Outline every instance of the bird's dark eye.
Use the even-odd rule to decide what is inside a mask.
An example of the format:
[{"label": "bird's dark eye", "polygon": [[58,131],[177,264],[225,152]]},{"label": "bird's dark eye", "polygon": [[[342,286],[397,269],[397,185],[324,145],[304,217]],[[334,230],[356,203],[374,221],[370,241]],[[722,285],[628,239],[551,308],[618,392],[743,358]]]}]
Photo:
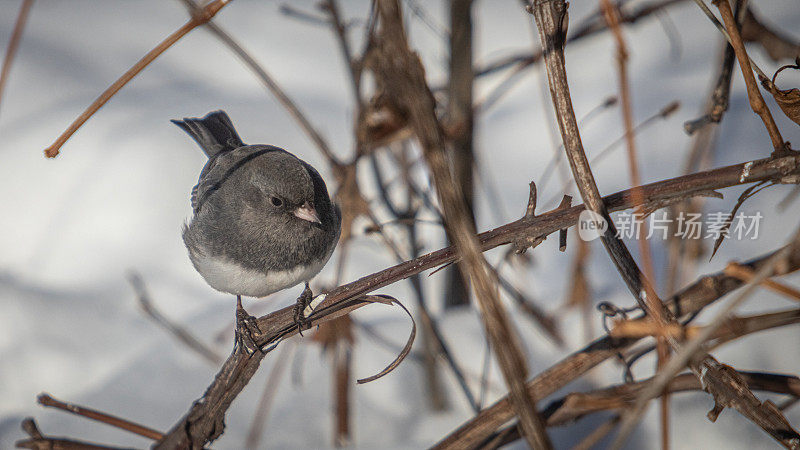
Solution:
[{"label": "bird's dark eye", "polygon": [[283,205],[283,201],[279,198],[274,196],[270,199],[271,202],[274,206],[279,207]]}]

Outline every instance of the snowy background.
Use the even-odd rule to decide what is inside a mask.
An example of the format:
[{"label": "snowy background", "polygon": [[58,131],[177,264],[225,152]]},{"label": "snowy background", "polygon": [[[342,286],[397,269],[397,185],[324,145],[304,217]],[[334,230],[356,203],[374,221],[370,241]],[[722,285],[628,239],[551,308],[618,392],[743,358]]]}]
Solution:
[{"label": "snowy background", "polygon": [[[227,355],[231,336],[217,344],[214,336],[231,324],[234,300],[209,288],[191,266],[180,238],[180,228],[190,213],[189,194],[206,157],[170,120],[226,108],[246,143],[272,143],[294,152],[331,178],[325,162],[287,114],[223,45],[205,30],[195,30],[151,65],[72,137],[56,160],[45,159],[41,153],[105,87],[188,18],[179,1],[39,1],[34,4],[0,110],[0,449],[24,437],[18,425],[25,416],[35,416],[43,432],[118,445],[147,447],[148,441],[88,420],[36,406],[35,396],[43,391],[166,431],[209,384],[216,370],[142,315],[126,276],[131,269],[140,272],[158,308]],[[718,34],[690,1],[668,10],[661,22],[653,17],[626,29],[636,122],[650,116],[675,99],[682,103],[680,112],[637,135],[644,182],[680,175],[690,139],[682,132],[682,122],[697,117],[714,74],[720,44]],[[276,1],[236,0],[216,17],[271,73],[343,157],[351,153],[353,108],[346,71],[331,30],[285,17]],[[524,212],[530,180],[539,180],[552,151],[537,69],[478,121],[476,144],[483,177],[501,192],[500,216],[491,212],[483,189],[478,193],[479,229],[484,230],[517,218]],[[227,413],[227,430],[214,448],[241,449],[267,375],[278,356],[292,358],[261,442],[265,448],[318,448],[331,446],[331,371],[318,346],[305,338],[295,353],[290,342],[265,359],[258,374]],[[449,412],[427,413],[421,366],[408,360],[394,373],[374,383],[353,387],[354,446],[361,448],[416,448],[429,446],[472,415],[460,392],[451,390]],[[776,445],[767,435],[733,411],[725,411],[714,425],[704,417],[713,404],[708,395],[695,393],[674,396],[672,433],[674,448],[750,448]],[[567,68],[578,118],[617,91],[613,41],[607,33],[567,47]],[[532,46],[532,19],[512,0],[501,2],[478,1],[475,12],[477,65]],[[746,203],[744,212],[764,215],[757,241],[726,242],[715,259],[699,267],[699,274],[719,270],[732,258],[747,259],[776,248],[798,224],[800,201],[779,213],[775,206],[792,188],[778,185]],[[729,111],[723,123],[713,167],[766,157],[772,149],[762,124],[750,110],[737,65]],[[773,344],[798,342],[798,330],[792,327],[755,335],[713,353],[738,369],[800,373],[800,346]],[[516,282],[552,312],[563,302],[567,281],[565,274],[575,248],[559,254],[554,238],[535,249],[535,266],[517,272]],[[472,309],[440,316],[447,337],[476,390],[484,349],[480,320]],[[567,347],[559,350],[526,319],[517,315],[532,373],[537,373],[585,343],[577,312],[569,314],[563,326]],[[444,82],[448,46],[439,34],[408,13],[413,44],[423,57],[432,84]],[[593,242],[591,279],[596,300],[628,305],[631,300],[597,240]],[[344,282],[394,263],[374,237],[358,236]],[[398,309],[376,306],[358,310],[354,315],[402,345],[408,333],[409,323]],[[753,1],[764,19],[799,40],[800,6],[796,0]],[[581,130],[588,153],[595,154],[621,135],[620,112],[612,108]],[[354,375],[361,378],[380,370],[395,354],[357,334]],[[593,167],[602,193],[629,187],[623,149]],[[549,430],[559,449],[575,443],[606,416],[599,415],[568,427]],[[607,362],[567,389],[587,389],[620,382],[621,369]],[[656,414],[651,411],[630,442],[630,448],[651,447],[657,440]],[[290,304],[300,291],[297,287],[245,306],[256,314]],[[20,1],[1,0],[0,41],[4,47],[11,33]],[[791,306],[784,300],[762,291],[745,305],[744,311],[767,311]],[[708,201],[707,211],[729,211],[742,188],[724,190],[725,199]],[[772,108],[786,140],[800,142],[798,127]],[[421,2],[437,24],[447,24],[444,2]],[[596,6],[596,2],[572,2],[571,23],[576,24]],[[425,239],[428,251],[442,245],[441,231],[427,225]],[[348,17],[364,17],[368,2],[343,2]],[[380,291],[402,298],[412,298],[407,282]],[[440,277],[425,278],[425,291],[438,301]],[[755,49],[752,55],[769,74],[778,67]],[[555,176],[539,198],[558,196],[560,181]],[[479,81],[476,98],[481,98],[500,78]],[[333,276],[331,263],[318,278],[320,285]],[[800,422],[800,407],[786,415],[796,427]],[[663,267],[664,247],[655,241],[654,252]],[[650,360],[636,366],[644,377],[653,366]],[[314,2],[303,1],[295,6],[313,11]],[[491,380],[499,387],[503,384],[495,368]]]}]

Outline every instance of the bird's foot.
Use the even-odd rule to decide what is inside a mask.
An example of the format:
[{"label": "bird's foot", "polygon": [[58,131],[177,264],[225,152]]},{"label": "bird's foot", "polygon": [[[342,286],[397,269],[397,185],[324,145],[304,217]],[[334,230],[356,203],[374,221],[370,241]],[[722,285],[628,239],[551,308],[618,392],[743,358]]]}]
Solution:
[{"label": "bird's foot", "polygon": [[262,350],[256,342],[256,336],[263,334],[258,326],[257,319],[253,316],[246,312],[242,306],[240,301],[237,302],[235,333],[235,343],[237,348],[242,350],[251,355],[257,351]]},{"label": "bird's foot", "polygon": [[313,313],[317,306],[324,301],[327,295],[323,293],[315,297],[314,296],[307,282],[305,288],[294,306],[294,321],[298,328],[298,332],[302,337],[302,331],[306,326],[308,319]]},{"label": "bird's foot", "polygon": [[305,287],[300,296],[298,297],[293,311],[294,321],[297,326],[299,334],[302,336],[302,331],[307,322],[306,317],[305,310],[312,300],[313,296],[312,292],[308,283],[305,283]]}]

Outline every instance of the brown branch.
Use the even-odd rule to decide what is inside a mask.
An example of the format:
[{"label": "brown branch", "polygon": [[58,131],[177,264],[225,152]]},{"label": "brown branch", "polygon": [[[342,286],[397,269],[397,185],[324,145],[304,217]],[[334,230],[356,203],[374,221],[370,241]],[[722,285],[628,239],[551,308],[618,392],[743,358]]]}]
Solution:
[{"label": "brown branch", "polygon": [[196,12],[186,24],[170,35],[149,52],[126,72],[98,97],[56,140],[51,146],[43,151],[48,158],[54,158],[59,154],[59,150],[64,143],[95,113],[123,87],[154,60],[175,43],[195,28],[206,23],[231,0],[213,0]]},{"label": "brown branch", "polygon": [[[626,46],[619,21],[619,13],[609,0],[600,0],[602,9],[616,42],[620,97],[631,182],[632,186],[638,186],[641,182],[637,157],[631,95],[628,77],[627,64],[628,55]],[[645,277],[650,280],[655,281],[651,250],[645,234],[647,224],[642,219],[642,227],[637,230],[636,237]],[[665,393],[661,396],[660,409],[661,439],[661,448],[665,450],[669,448],[669,396]],[[663,305],[657,297],[648,292],[647,298],[650,302],[650,311],[653,316],[653,323],[660,326],[668,326],[667,319],[663,314]],[[669,349],[664,336],[657,336],[657,367],[661,368],[669,356]],[[642,194],[637,190],[633,190],[635,197]]]},{"label": "brown branch", "polygon": [[59,409],[124,430],[153,440],[158,440],[164,437],[163,433],[153,429],[121,418],[99,411],[74,404],[62,402],[52,397],[46,393],[42,393],[37,398],[37,402],[43,406]]},{"label": "brown branch", "polygon": [[[651,379],[619,385],[584,393],[571,393],[562,398],[553,401],[545,410],[548,426],[556,426],[565,425],[593,413],[610,410],[623,410],[631,406],[643,388],[653,381]],[[739,372],[745,382],[751,389],[795,396],[800,396],[800,379],[795,376],[756,372]],[[684,373],[673,378],[666,388],[669,393],[703,390],[702,382],[692,373]]]},{"label": "brown branch", "polygon": [[[473,85],[474,79],[472,66],[473,62],[472,11],[473,0],[449,0],[450,24],[449,45],[447,114],[449,127],[452,131],[448,148],[451,154],[453,181],[459,185],[467,207],[468,218],[473,234],[476,230],[474,207],[474,176],[475,158],[473,144],[474,119],[473,104]],[[470,304],[469,283],[457,266],[446,269],[443,292],[445,308]],[[448,242],[453,242],[452,237],[448,236]]]},{"label": "brown branch", "polygon": [[346,33],[347,29],[341,17],[340,9],[336,0],[327,0],[322,6],[327,10],[330,15],[330,24],[335,32],[342,56],[347,67],[351,82],[351,86],[353,91],[353,96],[357,103],[360,103],[360,69],[356,66]]},{"label": "brown branch", "polygon": [[[154,449],[177,449],[200,448],[221,436],[225,429],[224,419],[225,413],[235,398],[248,383],[258,368],[262,359],[283,340],[299,333],[299,329],[294,320],[294,307],[290,306],[274,312],[258,319],[258,327],[262,333],[253,337],[259,349],[252,353],[233,351],[226,361],[201,399],[193,403],[188,413],[177,422],[160,441],[154,445]],[[349,301],[343,301],[335,307],[319,308],[306,324],[305,330],[346,314],[356,308],[373,302],[385,302],[382,298],[360,297],[356,299],[349,297]]]},{"label": "brown branch", "polygon": [[712,0],[719,10],[729,36],[743,75],[751,108],[760,117],[764,124],[771,139],[774,151],[773,155],[780,156],[784,155],[787,149],[779,130],[758,88],[744,44],[728,0]]},{"label": "brown branch", "polygon": [[590,433],[581,441],[572,448],[572,450],[589,450],[595,447],[597,443],[611,432],[617,425],[622,418],[618,415],[614,415]]},{"label": "brown branch", "polygon": [[655,376],[652,384],[641,393],[634,406],[625,412],[619,432],[611,448],[621,448],[639,420],[650,398],[654,397],[679,371],[688,366],[705,386],[705,390],[713,395],[715,403],[714,415],[708,415],[713,421],[724,407],[732,407],[759,426],[779,442],[788,447],[793,439],[800,439],[797,433],[780,413],[759,401],[742,382],[733,369],[719,362],[704,351],[704,344],[724,323],[728,315],[751,294],[762,280],[773,275],[778,267],[785,264],[800,246],[800,230],[798,230],[787,245],[769,257],[765,264],[758,269],[754,277],[738,295],[724,305],[711,322],[692,339],[683,344],[671,339],[670,344],[677,350],[675,355]]},{"label": "brown branch", "polygon": [[384,0],[377,2],[381,24],[374,62],[376,76],[390,102],[400,111],[406,114],[422,148],[424,156],[433,176],[440,204],[443,209],[446,228],[463,263],[459,267],[465,278],[470,279],[484,321],[484,325],[496,354],[501,371],[508,386],[526,439],[531,447],[545,449],[552,447],[533,401],[523,392],[527,368],[517,337],[510,325],[506,313],[499,300],[497,288],[486,268],[487,264],[482,255],[479,243],[470,222],[470,214],[460,185],[454,182],[445,154],[445,135],[435,113],[435,102],[425,80],[424,70],[419,59],[408,47],[398,2],[394,0]]},{"label": "brown branch", "polygon": [[568,294],[564,303],[565,308],[575,308],[579,309],[581,316],[583,336],[583,342],[590,342],[595,335],[593,322],[594,318],[592,314],[592,288],[589,282],[588,271],[588,265],[591,249],[589,242],[576,237],[574,247],[576,250],[572,260],[569,275],[567,289]]},{"label": "brown branch", "polygon": [[31,438],[18,441],[14,444],[18,448],[25,448],[37,450],[133,450],[128,448],[114,447],[70,439],[51,437],[46,436],[41,433],[32,418],[27,418],[22,421],[21,427]]},{"label": "brown branch", "polygon": [[[707,169],[711,162],[719,131],[718,124],[728,107],[733,66],[735,59],[733,49],[727,41],[722,39],[723,46],[718,63],[720,67],[716,76],[717,80],[702,109],[704,116],[684,124],[684,130],[693,135],[682,171],[686,174]],[[680,239],[674,232],[670,234],[668,245],[668,261],[666,265],[666,292],[674,292],[684,281],[686,276],[691,273],[704,250],[703,241],[698,239]],[[669,211],[670,217],[675,218],[683,214],[695,214],[702,211],[704,200],[697,198],[676,204]],[[740,17],[741,9],[737,11]]]},{"label": "brown branch", "polygon": [[[202,401],[193,404],[189,413],[177,422],[158,446],[162,448],[185,448],[193,442],[202,445],[222,435],[224,413],[255,372],[265,353],[242,355],[237,353],[230,356],[206,392]],[[748,175],[743,178],[744,163],[649,184],[641,187],[647,207],[662,206],[700,192],[769,179],[795,180],[800,177],[800,157],[790,156],[776,160],[765,159],[747,163]],[[448,247],[396,265],[334,289],[311,317],[310,327],[371,303],[358,297],[424,271],[457,260],[454,247]],[[575,224],[584,207],[579,205],[541,214],[531,219],[522,219],[477,235],[483,252],[512,242],[521,237],[546,235]],[[588,354],[579,356],[545,372],[547,378],[555,375],[555,385],[562,386],[595,365],[616,354],[623,346],[607,337],[588,350]],[[263,333],[257,342],[263,346],[273,344],[298,332],[293,317],[293,307],[289,306],[258,319],[258,324]],[[609,211],[618,211],[635,206],[629,189],[603,198]],[[697,293],[687,296],[675,315],[681,315],[686,311],[697,311],[703,307],[703,295]],[[734,280],[721,287],[715,285],[697,288],[705,296],[712,295],[702,289],[711,289],[713,294],[727,286],[729,291],[742,283],[738,280]],[[506,399],[507,414],[488,434],[513,416],[510,405]],[[477,442],[489,435],[483,434]],[[542,398],[550,393],[535,397]]]},{"label": "brown branch", "polygon": [[[476,413],[480,408],[466,382],[463,371],[458,365],[443,336],[436,321],[429,313],[420,275],[416,274],[409,278],[418,304],[421,321],[421,336],[423,347],[423,364],[427,380],[427,389],[429,402],[433,410],[444,410],[447,399],[441,385],[437,363],[437,356],[442,356],[453,374],[467,401]],[[397,222],[404,222],[409,246],[413,258],[419,257],[421,249],[417,239],[417,220],[418,208],[415,204],[420,200],[427,201],[427,196],[420,197],[413,187],[410,169],[411,163],[408,159],[408,147],[405,143],[400,146],[397,156],[389,148],[388,155],[395,156],[394,162],[399,168],[401,178],[406,184],[405,207],[401,208],[392,200],[378,160],[378,152],[371,152],[369,158],[377,187],[385,207]],[[438,209],[434,213],[439,214]]]},{"label": "brown branch", "polygon": [[[728,319],[710,338],[706,345],[708,352],[726,343],[752,333],[773,328],[794,324],[800,322],[800,310],[794,309],[752,316],[735,316]],[[645,348],[633,348],[626,352],[626,364],[629,365],[654,349],[653,345]],[[700,327],[687,327],[685,333],[687,337],[697,336]],[[655,330],[651,328],[652,332],[661,332],[664,330]]]},{"label": "brown branch", "polygon": [[[800,310],[793,309],[784,311],[751,316],[733,317],[728,319],[710,336],[708,346],[710,350],[730,341],[751,333],[771,328],[797,323],[800,319]],[[609,331],[609,335],[616,338],[628,338],[633,337],[637,338],[660,335],[686,339],[690,339],[698,335],[702,328],[698,326],[691,326],[683,327],[678,324],[670,324],[665,327],[660,327],[647,320],[636,319],[618,321],[613,328]],[[741,277],[731,273],[726,268],[723,272],[727,275],[745,281]],[[740,266],[742,270],[751,270],[744,266]]]},{"label": "brown branch", "polygon": [[[248,67],[264,86],[286,110],[317,147],[321,154],[334,166],[339,163],[326,141],[311,123],[305,115],[268,72],[224,29],[214,22],[209,20],[205,27],[221,41]],[[192,15],[197,14],[201,7],[193,0],[181,0],[187,7]]]},{"label": "brown branch", "polygon": [[185,328],[180,325],[175,323],[160,312],[154,305],[139,274],[132,272],[129,276],[129,280],[136,294],[140,306],[146,315],[150,318],[157,324],[162,327],[179,341],[208,361],[213,366],[218,366],[224,359],[221,355],[198,339]]},{"label": "brown branch", "polygon": [[[531,66],[541,59],[542,53],[540,49],[532,53],[528,52],[503,58],[497,61],[491,62],[476,70],[475,76],[480,77],[494,73],[512,66],[517,66],[517,71]],[[599,9],[585,21],[575,27],[572,34],[567,38],[566,43],[570,43],[586,37],[594,35],[599,32],[608,30],[608,26]],[[649,16],[675,4],[683,2],[685,0],[658,0],[639,6],[634,10],[621,16],[622,23],[631,24]]]},{"label": "brown branch", "polygon": [[[684,123],[684,129],[688,135],[692,135],[712,123],[720,123],[724,114],[727,110],[729,106],[730,89],[735,55],[733,48],[727,41],[723,41],[724,45],[721,67],[716,83],[712,91],[706,111],[704,115],[696,119]],[[738,9],[737,14],[737,18],[741,18],[742,14],[741,1],[737,2]]]},{"label": "brown branch", "polygon": [[334,427],[333,446],[338,447],[347,446],[351,438],[350,414],[351,364],[354,339],[350,316],[343,316],[334,320],[321,325],[313,336],[313,340],[319,343],[328,356],[331,363],[333,374],[332,392],[334,399],[332,408],[335,412],[334,417]]},{"label": "brown branch", "polygon": [[796,309],[792,309],[778,312],[750,316],[736,317],[729,318],[712,336],[708,343],[709,350],[712,350],[726,343],[746,335],[765,330],[795,324],[800,322],[800,310]]},{"label": "brown branch", "polygon": [[261,438],[263,434],[263,430],[269,417],[276,394],[282,378],[289,361],[294,354],[298,346],[298,341],[294,340],[289,343],[290,347],[284,349],[274,358],[275,360],[268,374],[264,388],[255,411],[254,410],[252,421],[245,442],[245,447],[249,449],[255,448],[259,448]]},{"label": "brown branch", "polygon": [[[770,279],[765,279],[760,283],[765,287],[777,293],[785,296],[795,301],[800,301],[800,291],[794,288]],[[725,273],[746,282],[750,282],[753,278],[754,274],[752,270],[737,263],[729,263],[725,269]]]},{"label": "brown branch", "polygon": [[[538,399],[547,397],[607,359],[614,357],[621,351],[636,343],[639,339],[616,339],[606,336],[594,341],[582,349],[568,356],[535,377],[527,383],[528,394]],[[720,273],[704,276],[667,300],[667,306],[676,317],[687,317],[700,311],[710,304],[743,285],[739,279]],[[485,440],[496,430],[514,416],[507,396],[494,404],[484,409],[475,417],[466,422],[434,446],[435,449],[449,449],[472,448]],[[800,270],[800,249],[794,249],[786,265],[779,273],[783,274]],[[765,265],[775,253],[771,253],[746,263],[748,267],[757,270]]]},{"label": "brown branch", "polygon": [[563,49],[568,19],[564,0],[549,1],[537,0],[529,10],[533,15],[538,28],[543,49],[550,91],[565,149],[576,183],[583,199],[588,208],[605,221],[606,227],[601,237],[603,244],[627,286],[642,308],[657,319],[664,317],[658,307],[659,302],[650,284],[644,281],[644,277],[624,243],[618,237],[599,192],[584,151],[571,100],[569,88],[567,82]]},{"label": "brown branch", "polygon": [[24,0],[20,8],[11,37],[7,46],[0,71],[0,101],[2,98],[5,86],[7,82],[11,67],[22,37],[23,32],[33,0]]},{"label": "brown branch", "polygon": [[662,337],[669,336],[679,338],[690,337],[696,335],[697,327],[684,327],[678,323],[671,323],[664,325],[660,325],[650,320],[644,320],[620,320],[614,323],[613,328],[608,332],[612,337],[623,338],[654,336]]},{"label": "brown branch", "polygon": [[[705,0],[693,0],[695,4],[699,7],[704,14],[723,36],[728,43],[732,45],[732,39],[727,30],[724,24],[720,22],[710,9],[705,3]],[[759,76],[760,79],[766,79],[766,75],[760,67],[748,56],[749,62],[753,69]]]},{"label": "brown branch", "polygon": [[[551,96],[566,152],[577,187],[586,205],[596,216],[605,221],[606,226],[601,237],[601,241],[624,281],[642,309],[659,325],[665,325],[671,317],[648,280],[652,280],[653,274],[649,248],[641,235],[639,236],[640,250],[647,271],[646,275],[642,273],[626,246],[618,236],[598,189],[582,144],[568,86],[563,48],[568,20],[565,1],[546,1],[537,0],[529,10],[534,15],[543,49]],[[616,33],[619,51],[620,81],[630,165],[635,186],[638,178],[634,144],[633,123],[625,67],[625,49],[619,29],[618,18],[609,7],[606,14],[609,25]],[[663,397],[661,413],[663,433],[662,442],[666,449],[668,420],[668,398]],[[668,355],[666,344],[661,337],[658,341],[659,364],[663,363]],[[633,188],[634,202],[644,193],[637,188]]]},{"label": "brown branch", "polygon": [[[547,427],[563,426],[574,422],[594,413],[605,411],[623,411],[631,406],[643,389],[652,383],[652,378],[642,381],[613,386],[588,392],[574,392],[551,402],[543,412],[547,419]],[[760,372],[747,372],[742,371],[738,373],[749,389],[800,397],[800,378],[795,376]],[[700,391],[704,389],[703,385],[693,373],[684,373],[673,378],[664,390],[673,393]],[[509,444],[520,438],[512,425],[510,432],[505,434],[496,444],[500,446]],[[615,419],[614,425],[619,421]]]}]

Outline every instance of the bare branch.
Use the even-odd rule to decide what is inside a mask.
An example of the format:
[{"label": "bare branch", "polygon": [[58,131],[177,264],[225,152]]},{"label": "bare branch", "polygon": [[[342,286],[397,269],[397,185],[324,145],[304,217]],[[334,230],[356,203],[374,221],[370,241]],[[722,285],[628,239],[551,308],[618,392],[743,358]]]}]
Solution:
[{"label": "bare branch", "polygon": [[[636,343],[639,339],[616,339],[606,336],[594,341],[582,349],[568,356],[535,377],[527,383],[528,394],[538,399],[547,397],[607,359],[614,357],[621,351]],[[676,317],[687,317],[697,313],[710,304],[743,285],[737,278],[728,276],[722,272],[702,277],[667,300],[667,306]],[[507,396],[494,404],[484,409],[475,417],[465,423],[438,443],[434,448],[439,449],[472,448],[485,440],[496,430],[514,416]],[[780,273],[785,274],[800,269],[800,249],[795,249],[790,255],[787,265],[781,268]],[[767,265],[774,252],[745,263],[753,270],[759,270]],[[660,389],[653,396],[658,395]]]},{"label": "bare branch", "polygon": [[463,262],[460,268],[465,277],[470,279],[481,311],[485,327],[493,344],[503,376],[511,391],[514,404],[528,443],[535,448],[545,449],[552,447],[531,398],[524,394],[524,380],[527,370],[517,338],[512,329],[498,296],[497,288],[487,270],[474,229],[470,224],[470,214],[459,185],[454,181],[445,157],[445,137],[435,113],[435,102],[425,80],[424,71],[418,57],[411,52],[407,44],[398,2],[394,0],[378,1],[381,22],[380,39],[374,61],[376,76],[384,85],[384,92],[397,109],[408,115],[410,124],[420,142],[425,158],[432,173],[444,215],[446,227]]},{"label": "bare branch", "polygon": [[[209,21],[205,27],[216,36],[237,55],[248,68],[252,71],[265,87],[278,101],[314,143],[322,155],[335,166],[338,161],[326,141],[311,123],[305,115],[268,72],[225,30],[213,21]],[[189,9],[192,14],[196,14],[200,7],[194,0],[181,0]]]},{"label": "bare branch", "polygon": [[126,72],[105,91],[61,134],[51,146],[43,151],[48,158],[53,158],[57,156],[62,145],[95,113],[123,87],[166,50],[195,28],[206,23],[224,7],[230,0],[212,0],[201,9],[196,11],[188,22],[155,47]]},{"label": "bare branch", "polygon": [[136,294],[138,302],[145,314],[160,326],[166,330],[179,341],[208,361],[212,366],[218,366],[224,359],[221,355],[198,339],[185,328],[175,323],[162,314],[154,305],[139,274],[132,272],[129,276],[129,280]]},{"label": "bare branch", "polygon": [[754,112],[760,116],[766,128],[772,142],[774,150],[773,154],[777,156],[781,156],[785,154],[787,150],[786,145],[774,120],[760,92],[752,70],[750,60],[748,56],[737,24],[730,6],[729,0],[712,0],[719,10],[738,60],[743,75],[745,80],[750,105]]},{"label": "bare branch", "polygon": [[795,436],[800,440],[800,436],[792,429],[780,414],[776,415],[757,400],[749,390],[743,390],[734,370],[702,352],[702,346],[723,324],[728,315],[752,293],[760,282],[773,274],[779,264],[784,264],[797,247],[798,232],[786,247],[773,254],[757,272],[742,292],[729,302],[725,306],[703,330],[681,347],[674,357],[655,376],[652,384],[641,393],[634,406],[623,415],[623,421],[613,445],[617,449],[623,444],[638,422],[649,399],[658,394],[677,373],[688,365],[705,385],[705,389],[714,395],[717,414],[726,406],[731,406],[763,428],[777,440],[785,445]]},{"label": "bare branch", "polygon": [[16,441],[15,446],[19,448],[25,448],[37,450],[132,450],[86,442],[62,438],[49,437],[42,434],[39,430],[32,418],[26,418],[22,423],[22,428],[30,437],[30,439]]},{"label": "bare branch", "polygon": [[99,411],[74,404],[62,402],[52,397],[46,393],[42,393],[37,398],[37,402],[46,407],[50,407],[58,409],[93,420],[154,440],[158,440],[163,438],[163,433],[153,429],[121,418]]},{"label": "bare branch", "polygon": [[33,0],[24,0],[20,8],[11,37],[8,43],[0,71],[0,100],[2,99],[5,86],[7,82],[11,67],[22,37],[23,32]]}]

